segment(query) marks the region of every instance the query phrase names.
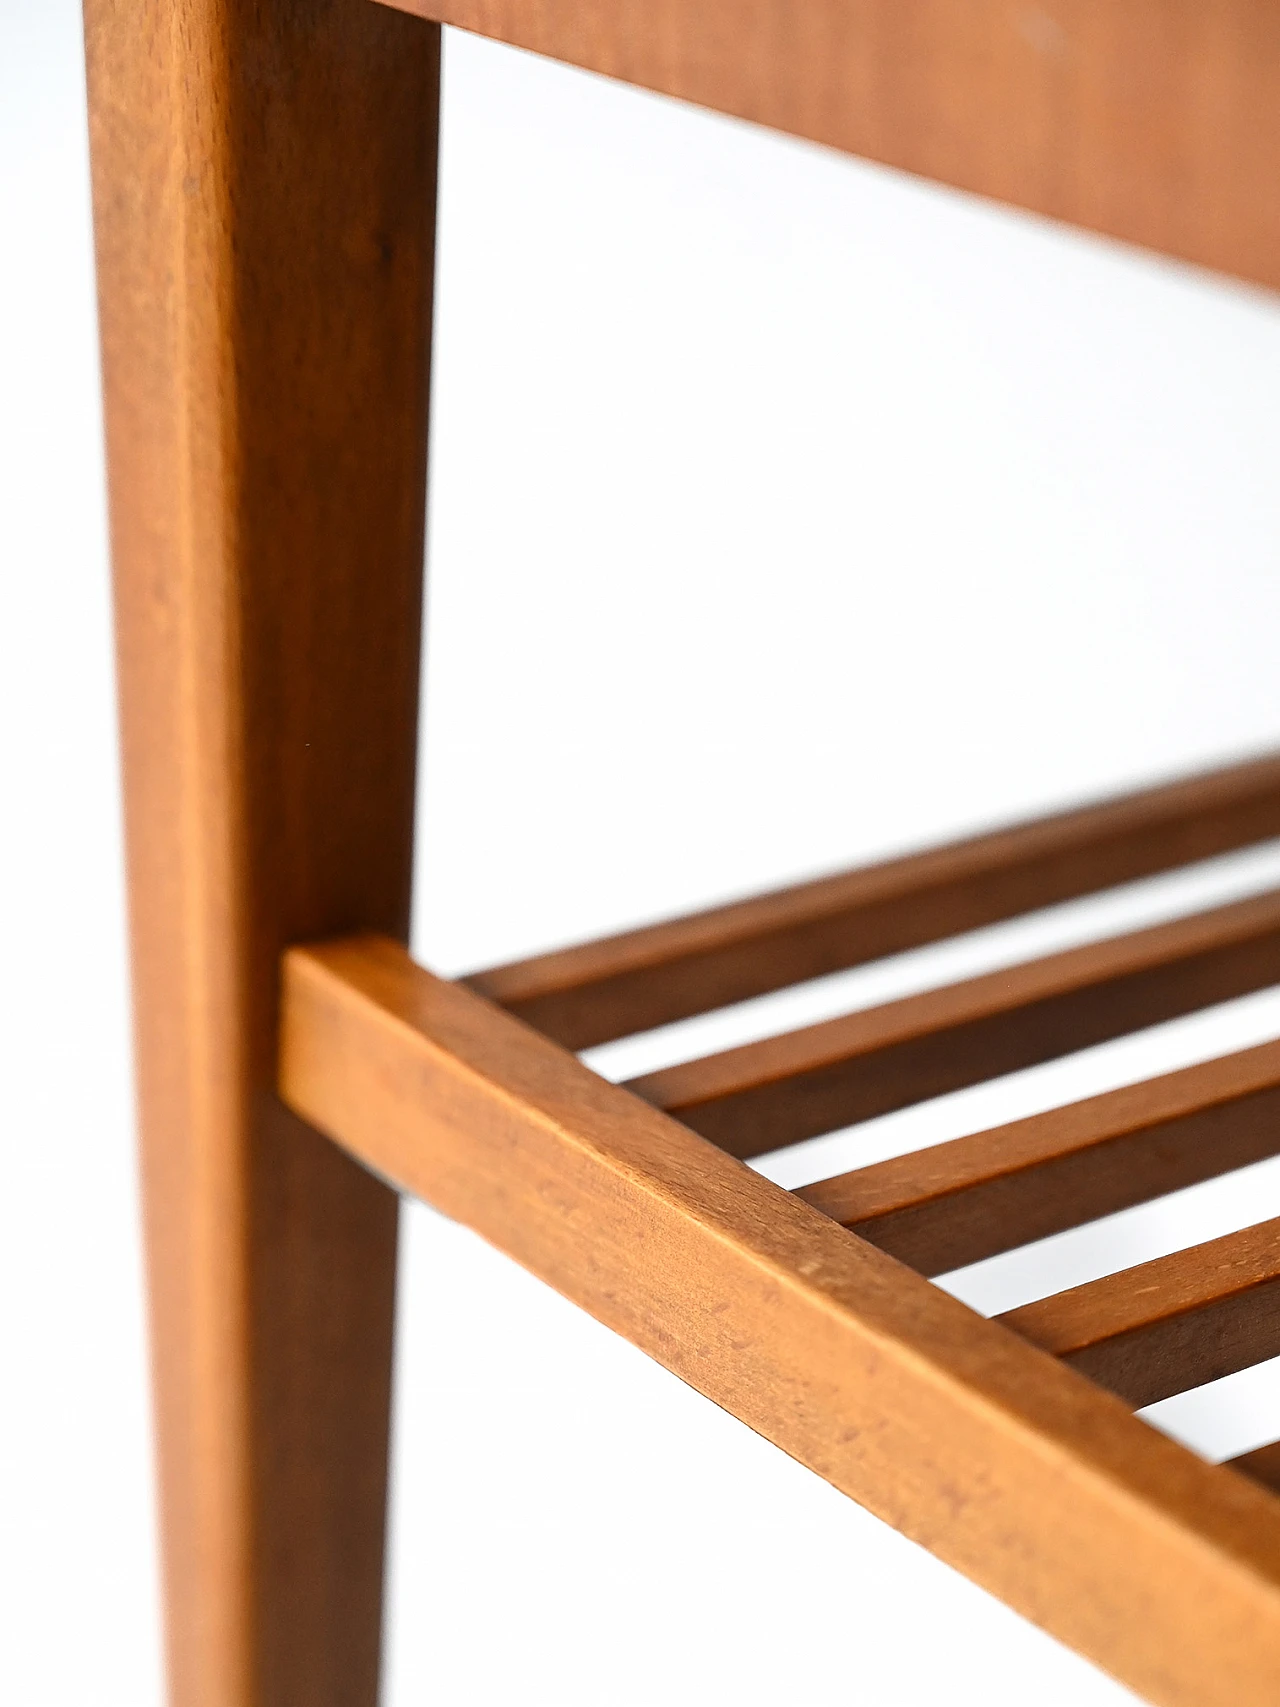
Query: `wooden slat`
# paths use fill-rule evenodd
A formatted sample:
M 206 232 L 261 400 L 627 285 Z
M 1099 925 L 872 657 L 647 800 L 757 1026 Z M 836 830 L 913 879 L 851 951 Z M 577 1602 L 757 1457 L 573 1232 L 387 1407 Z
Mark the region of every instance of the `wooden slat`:
M 1280 895 L 1278 891 L 1176 921 L 1052 956 L 696 1060 L 633 1080 L 627 1087 L 742 1158 L 1060 1056 L 1280 981 Z
M 1280 1442 L 1275 1442 L 1229 1460 L 1228 1466 L 1275 1492 L 1280 1493 Z
M 818 1182 L 798 1192 L 803 1199 L 924 1274 L 939 1274 L 1280 1153 L 1280 1043 L 1272 1043 Z
M 1280 757 L 1271 756 L 1092 806 L 475 974 L 468 985 L 571 1048 L 586 1047 L 867 962 L 1027 912 L 1280 835 Z
M 1143 1406 L 1280 1355 L 1280 1218 L 1161 1258 L 1003 1314 L 998 1320 L 1136 1406 Z
M 991 0 L 600 0 L 393 0 L 403 8 L 593 70 L 1275 287 L 1280 284 L 1280 14 L 1270 0 L 1040 0 L 1032 7 Z
M 1273 1707 L 1280 1694 L 1280 1536 L 1270 1495 L 1192 1455 L 1127 1414 L 1115 1400 L 585 1067 L 555 1045 L 461 987 L 432 978 L 391 942 L 364 939 L 288 953 L 284 970 L 282 1092 L 294 1107 L 381 1175 L 463 1221 L 755 1429 L 1153 1700 L 1185 1707 Z

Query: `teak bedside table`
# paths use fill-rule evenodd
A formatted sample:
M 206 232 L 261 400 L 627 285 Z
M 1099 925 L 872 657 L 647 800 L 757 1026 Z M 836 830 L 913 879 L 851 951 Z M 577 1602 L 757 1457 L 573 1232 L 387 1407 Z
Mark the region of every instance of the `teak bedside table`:
M 986 1321 L 925 1277 L 1280 1152 L 1280 1042 L 787 1193 L 740 1159 L 1280 981 L 1280 894 L 1270 894 L 612 1086 L 571 1051 L 1280 834 L 1280 758 L 1251 764 L 449 983 L 408 959 L 440 20 L 1275 287 L 1280 286 L 1280 9 L 1270 0 L 422 0 L 398 12 L 366 0 L 85 0 L 127 809 L 137 1030 L 173 1702 L 179 1707 L 374 1707 L 377 1686 L 398 1189 L 456 1216 L 818 1473 L 1157 1703 L 1276 1707 L 1280 1678 L 1280 1446 L 1212 1466 L 1133 1416 L 1133 1408 L 1280 1353 L 1280 1227 L 1256 1227 Z

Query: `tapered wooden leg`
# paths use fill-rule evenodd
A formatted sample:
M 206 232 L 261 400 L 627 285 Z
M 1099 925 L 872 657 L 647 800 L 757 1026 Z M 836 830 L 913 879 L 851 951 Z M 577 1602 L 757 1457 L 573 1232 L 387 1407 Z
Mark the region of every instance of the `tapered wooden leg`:
M 175 1707 L 374 1707 L 377 1685 L 396 1224 L 394 1196 L 284 1109 L 275 1095 L 278 958 L 284 943 L 362 926 L 406 932 L 410 886 L 439 42 L 437 28 L 359 0 L 86 0 L 86 19 L 130 876 L 137 1053 L 156 1384 L 171 1693 Z

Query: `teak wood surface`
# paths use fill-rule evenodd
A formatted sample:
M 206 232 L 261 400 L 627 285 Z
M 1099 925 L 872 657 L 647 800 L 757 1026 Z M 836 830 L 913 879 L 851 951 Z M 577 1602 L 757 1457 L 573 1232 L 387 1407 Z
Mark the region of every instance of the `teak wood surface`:
M 292 1115 L 275 1095 L 277 962 L 291 939 L 363 926 L 404 934 L 410 901 L 439 31 L 357 0 L 85 0 L 126 810 L 135 1019 L 162 1509 L 169 1676 L 174 1707 L 373 1707 L 377 1686 L 397 1205 L 394 1194 Z
M 1280 1679 L 1280 1443 L 1212 1467 L 1132 1416 L 1130 1407 L 1276 1353 L 1280 1340 L 1277 1227 L 1252 1228 L 985 1321 L 925 1277 L 1262 1158 L 1280 1148 L 1280 1045 L 1272 1044 L 788 1194 L 736 1158 L 1280 980 L 1280 896 L 1265 896 L 613 1086 L 567 1052 L 1280 834 L 1280 757 L 1215 773 L 446 983 L 408 959 L 440 30 L 365 0 L 85 0 L 124 767 L 138 1076 L 163 1520 L 169 1678 L 173 1707 L 373 1707 L 377 1700 L 397 1190 L 412 1191 L 466 1222 L 781 1447 L 1135 1688 L 1168 1707 L 1274 1707 Z M 1280 12 L 1266 0 L 917 0 L 405 0 L 402 7 L 1272 286 L 1280 285 Z
M 558 59 L 1274 288 L 1280 285 L 1280 13 L 1270 0 L 389 0 L 404 9 Z

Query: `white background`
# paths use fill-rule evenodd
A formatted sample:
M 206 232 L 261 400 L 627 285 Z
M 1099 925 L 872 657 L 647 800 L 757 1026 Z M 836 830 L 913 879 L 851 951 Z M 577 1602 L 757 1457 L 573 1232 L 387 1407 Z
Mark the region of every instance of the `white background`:
M 456 36 L 447 52 L 417 950 L 451 972 L 1274 743 L 1280 736 L 1280 315 L 1266 298 L 806 147 Z M 0 1444 L 0 1697 L 18 1707 L 152 1707 L 159 1689 L 144 1343 L 130 1123 L 121 879 L 80 42 L 71 0 L 0 0 L 0 737 L 3 751 L 0 1282 L 4 1352 Z M 462 1231 L 419 1207 L 407 1212 L 392 1547 L 389 1707 L 520 1702 L 572 1707 L 720 1704 L 1121 1703 L 1126 1693 L 882 1526 Z M 888 994 L 1277 881 L 1274 847 L 852 976 L 596 1056 L 611 1074 Z M 1280 1032 L 1280 1003 L 1266 995 L 771 1161 L 784 1184 Z M 1280 1210 L 1280 1176 L 1272 1165 L 949 1281 L 986 1311 Z M 1215 1458 L 1280 1435 L 1280 1380 L 1267 1368 L 1158 1409 L 1157 1420 Z

